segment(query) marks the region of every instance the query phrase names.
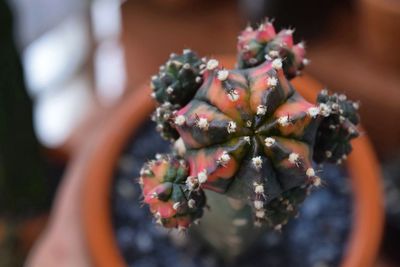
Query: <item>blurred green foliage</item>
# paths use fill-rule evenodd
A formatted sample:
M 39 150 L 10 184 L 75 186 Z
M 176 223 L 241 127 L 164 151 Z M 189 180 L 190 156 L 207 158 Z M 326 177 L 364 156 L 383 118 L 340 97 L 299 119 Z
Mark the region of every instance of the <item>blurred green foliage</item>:
M 13 21 L 11 12 L 4 0 L 0 0 L 0 120 L 0 217 L 7 218 L 25 217 L 42 210 L 48 205 L 48 191 L 46 181 L 44 176 L 43 167 L 39 146 L 33 131 L 32 112 L 32 103 L 25 89 L 22 68 L 18 52 L 15 45 L 13 31 Z

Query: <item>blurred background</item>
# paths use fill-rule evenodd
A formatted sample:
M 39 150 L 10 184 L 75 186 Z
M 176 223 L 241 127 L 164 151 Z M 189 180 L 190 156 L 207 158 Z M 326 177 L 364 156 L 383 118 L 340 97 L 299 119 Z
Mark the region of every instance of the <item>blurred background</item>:
M 387 220 L 379 264 L 399 266 L 400 226 L 400 1 L 396 0 L 212 0 L 131 0 L 127 1 L 111 0 L 0 0 L 0 266 L 21 266 L 40 233 L 46 228 L 56 194 L 65 183 L 63 178 L 72 158 L 110 111 L 122 101 L 125 95 L 140 88 L 174 50 L 178 52 L 188 47 L 205 56 L 234 54 L 237 35 L 247 22 L 256 25 L 266 17 L 275 18 L 276 28 L 295 27 L 295 41 L 306 40 L 308 57 L 312 61 L 306 71 L 333 91 L 345 92 L 350 97 L 361 101 L 362 122 L 375 147 L 384 175 Z

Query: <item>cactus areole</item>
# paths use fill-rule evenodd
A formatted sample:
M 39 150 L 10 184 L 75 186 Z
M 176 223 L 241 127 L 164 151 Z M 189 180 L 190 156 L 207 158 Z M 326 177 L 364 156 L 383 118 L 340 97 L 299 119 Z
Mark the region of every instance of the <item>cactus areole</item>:
M 184 229 L 200 220 L 207 205 L 205 191 L 210 190 L 224 195 L 228 198 L 244 201 L 252 210 L 252 221 L 255 226 L 265 226 L 278 229 L 297 213 L 299 205 L 312 190 L 323 183 L 313 162 L 319 163 L 330 162 L 341 163 L 351 151 L 350 140 L 358 136 L 357 126 L 359 119 L 357 112 L 358 104 L 350 101 L 343 95 L 329 95 L 326 90 L 321 91 L 315 104 L 309 103 L 298 93 L 289 80 L 299 74 L 307 61 L 304 57 L 304 47 L 302 43 L 293 45 L 292 30 L 283 30 L 276 34 L 271 22 L 267 21 L 254 30 L 249 27 L 240 34 L 238 44 L 238 69 L 227 70 L 215 59 L 200 58 L 188 48 L 180 55 L 173 54 L 157 75 L 152 77 L 153 97 L 160 103 L 152 117 L 162 137 L 172 142 L 174 148 L 169 155 L 157 155 L 156 159 L 150 161 L 142 168 L 140 180 L 143 189 L 144 201 L 150 208 L 157 222 L 166 227 Z

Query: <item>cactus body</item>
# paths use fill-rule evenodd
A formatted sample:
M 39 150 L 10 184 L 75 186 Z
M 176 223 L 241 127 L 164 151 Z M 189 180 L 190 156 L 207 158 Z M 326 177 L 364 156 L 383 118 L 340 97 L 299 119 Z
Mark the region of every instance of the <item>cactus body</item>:
M 350 100 L 343 94 L 339 95 L 338 94 L 328 95 L 328 91 L 324 90 L 318 96 L 317 101 L 323 110 L 325 117 L 320 125 L 316 139 L 316 143 L 314 151 L 314 160 L 319 163 L 325 161 L 339 164 L 344 160 L 345 160 L 352 149 L 350 142 L 353 139 L 359 136 L 357 126 L 359 122 L 359 116 L 357 111 L 359 107 L 359 104 Z
M 228 226 L 224 227 L 231 219 L 234 228 L 252 225 L 265 226 L 279 230 L 297 213 L 298 207 L 314 187 L 318 187 L 322 183 L 313 167 L 313 160 L 319 163 L 326 161 L 340 163 L 351 150 L 350 140 L 358 135 L 357 126 L 359 119 L 357 112 L 358 104 L 348 100 L 342 95 L 329 95 L 324 90 L 318 97 L 316 105 L 309 103 L 299 94 L 288 80 L 294 77 L 305 64 L 304 47 L 301 43 L 294 45 L 291 30 L 284 30 L 277 33 L 270 22 L 265 22 L 257 30 L 245 29 L 238 40 L 238 69 L 226 70 L 216 59 L 201 60 L 192 52 L 186 49 L 182 56 L 173 55 L 158 75 L 152 79 L 153 95 L 160 105 L 152 116 L 162 136 L 174 142 L 174 156 L 164 155 L 146 165 L 141 174 L 144 198 L 159 223 L 170 228 L 186 228 L 205 213 L 207 220 L 204 225 L 209 229 L 214 226 L 209 232 L 200 224 L 201 236 L 227 255 L 234 251 L 230 243 L 217 238 L 236 240 L 235 250 L 248 244 L 257 234 L 245 236 L 248 231 L 234 230 L 245 238 L 239 243 Z M 204 190 L 208 190 L 210 210 L 203 211 L 206 199 Z M 174 90 L 168 89 L 174 83 Z M 191 70 L 184 74 L 182 70 Z M 225 225 L 215 225 L 219 222 Z
M 188 171 L 188 167 L 185 161 L 168 155 L 158 155 L 157 159 L 149 162 L 142 168 L 140 181 L 142 185 L 144 198 L 144 202 L 149 205 L 151 211 L 155 216 L 159 224 L 169 228 L 178 228 L 185 229 L 194 221 L 202 216 L 205 199 L 204 193 L 200 187 L 195 190 L 188 191 L 186 187 L 186 183 Z
M 153 89 L 153 95 L 158 102 L 162 104 L 163 103 L 168 102 L 172 104 L 177 104 L 182 106 L 189 102 L 200 86 L 202 81 L 201 70 L 203 66 L 204 69 L 204 63 L 195 53 L 188 49 L 185 49 L 181 55 L 171 54 L 170 58 L 165 65 L 161 66 L 159 74 L 152 77 L 151 85 Z

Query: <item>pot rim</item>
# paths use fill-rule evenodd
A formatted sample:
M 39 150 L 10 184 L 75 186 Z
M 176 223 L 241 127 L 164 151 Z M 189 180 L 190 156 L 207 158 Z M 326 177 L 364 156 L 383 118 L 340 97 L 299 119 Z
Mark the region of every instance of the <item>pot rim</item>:
M 111 219 L 111 189 L 114 168 L 120 155 L 130 136 L 135 134 L 139 127 L 148 118 L 156 106 L 150 95 L 150 89 L 147 85 L 139 88 L 126 97 L 122 103 L 116 107 L 93 138 L 90 152 L 82 178 L 85 179 L 82 191 L 83 200 L 82 207 L 83 228 L 93 266 L 102 267 L 126 267 L 126 264 L 118 249 Z M 380 172 L 376 157 L 368 137 L 364 134 L 352 142 L 353 150 L 346 164 L 350 174 L 354 197 L 354 205 L 353 224 L 346 250 L 340 267 L 368 267 L 373 265 L 376 259 L 382 235 L 384 217 L 383 210 L 383 198 Z M 318 91 L 323 87 L 308 75 L 304 75 L 291 81 L 295 88 L 309 101 L 314 102 Z M 219 57 L 222 62 L 233 63 L 233 57 Z

